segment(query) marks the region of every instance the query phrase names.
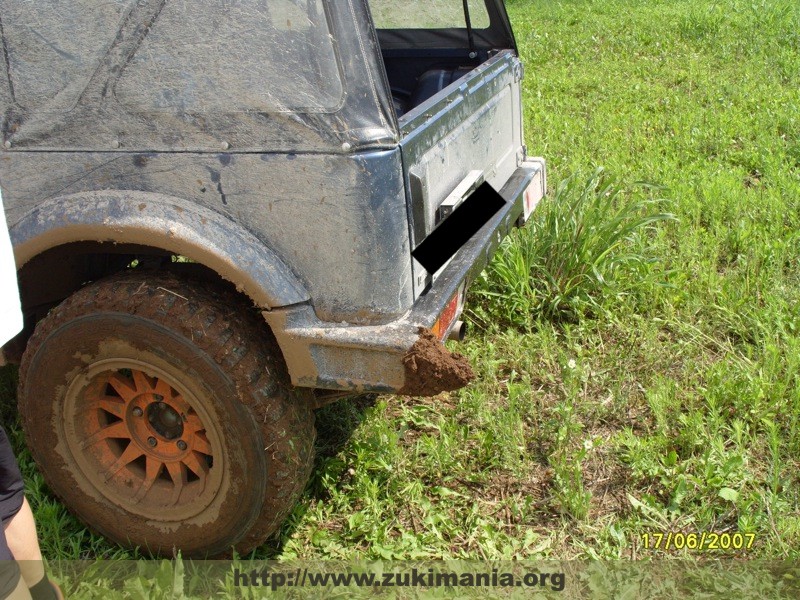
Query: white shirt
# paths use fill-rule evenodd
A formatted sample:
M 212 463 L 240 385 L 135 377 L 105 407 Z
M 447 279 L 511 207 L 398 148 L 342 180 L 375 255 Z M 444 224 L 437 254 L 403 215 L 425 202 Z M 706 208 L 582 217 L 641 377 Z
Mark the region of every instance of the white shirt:
M 23 322 L 17 280 L 16 266 L 5 217 L 5 213 L 2 202 L 2 195 L 0 191 L 0 345 L 4 344 L 22 330 Z

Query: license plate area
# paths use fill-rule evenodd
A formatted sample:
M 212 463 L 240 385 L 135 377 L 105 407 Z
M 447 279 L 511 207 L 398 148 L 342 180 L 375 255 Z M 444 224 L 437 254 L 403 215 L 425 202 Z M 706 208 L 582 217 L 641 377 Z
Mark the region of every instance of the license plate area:
M 445 219 L 425 239 L 411 254 L 429 274 L 435 273 L 474 235 L 505 205 L 506 201 L 489 184 L 484 182 Z

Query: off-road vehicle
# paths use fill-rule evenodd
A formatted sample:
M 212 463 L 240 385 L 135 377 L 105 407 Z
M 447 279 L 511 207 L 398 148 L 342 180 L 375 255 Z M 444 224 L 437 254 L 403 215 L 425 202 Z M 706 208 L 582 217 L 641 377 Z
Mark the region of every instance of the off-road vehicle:
M 524 222 L 545 190 L 544 163 L 528 157 L 523 141 L 520 87 L 523 73 L 503 0 L 62 0 L 0 0 L 2 141 L 0 176 L 27 328 L 4 348 L 5 361 L 20 363 L 19 409 L 28 444 L 50 487 L 85 523 L 112 539 L 155 552 L 207 556 L 252 549 L 277 530 L 303 489 L 312 467 L 315 408 L 343 393 L 384 392 L 430 395 L 465 384 L 468 368 L 440 341 L 463 330 L 459 317 L 466 288 L 511 228 Z

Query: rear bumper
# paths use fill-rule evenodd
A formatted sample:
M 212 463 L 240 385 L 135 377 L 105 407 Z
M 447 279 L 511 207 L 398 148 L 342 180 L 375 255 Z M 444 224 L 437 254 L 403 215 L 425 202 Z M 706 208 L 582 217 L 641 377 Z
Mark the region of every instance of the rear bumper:
M 293 384 L 297 386 L 346 391 L 399 392 L 407 385 L 403 358 L 419 337 L 419 328 L 431 328 L 463 282 L 469 283 L 486 266 L 501 241 L 514 226 L 521 224 L 525 192 L 531 184 L 537 197 L 543 196 L 546 189 L 545 165 L 543 159 L 528 159 L 518 168 L 499 193 L 507 203 L 473 236 L 457 251 L 449 262 L 439 273 L 430 287 L 403 317 L 390 323 L 374 326 L 345 325 L 320 321 L 309 304 L 302 304 L 263 312 L 282 349 Z

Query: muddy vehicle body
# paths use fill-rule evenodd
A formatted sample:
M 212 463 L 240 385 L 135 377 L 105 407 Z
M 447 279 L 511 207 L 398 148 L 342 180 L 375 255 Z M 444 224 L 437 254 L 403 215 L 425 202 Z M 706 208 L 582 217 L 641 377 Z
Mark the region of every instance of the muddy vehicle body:
M 208 556 L 253 549 L 278 528 L 305 485 L 313 461 L 314 409 L 340 394 L 373 391 L 429 395 L 464 384 L 463 368 L 439 341 L 459 330 L 464 291 L 511 228 L 523 222 L 545 191 L 544 162 L 528 157 L 523 141 L 520 88 L 523 71 L 502 0 L 457 0 L 388 2 L 384 0 L 243 0 L 227 2 L 156 0 L 67 0 L 56 3 L 0 0 L 2 140 L 0 180 L 15 255 L 26 329 L 4 347 L 4 361 L 20 362 L 19 410 L 29 445 L 50 486 L 86 523 L 115 540 L 156 552 Z M 411 349 L 422 342 L 430 360 L 415 359 Z

